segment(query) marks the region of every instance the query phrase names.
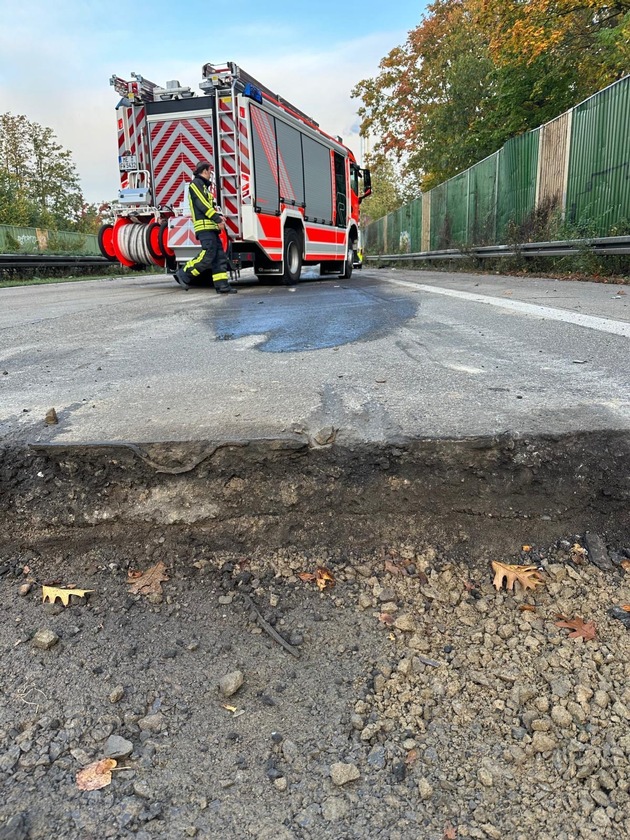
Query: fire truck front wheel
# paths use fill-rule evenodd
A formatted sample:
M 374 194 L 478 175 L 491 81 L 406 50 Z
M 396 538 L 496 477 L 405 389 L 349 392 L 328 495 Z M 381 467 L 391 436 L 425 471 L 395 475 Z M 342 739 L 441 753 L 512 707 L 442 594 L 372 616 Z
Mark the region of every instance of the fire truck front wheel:
M 301 273 L 302 263 L 302 245 L 301 238 L 297 231 L 291 228 L 285 228 L 284 237 L 283 263 L 284 267 L 282 278 L 283 285 L 293 285 L 298 282 Z

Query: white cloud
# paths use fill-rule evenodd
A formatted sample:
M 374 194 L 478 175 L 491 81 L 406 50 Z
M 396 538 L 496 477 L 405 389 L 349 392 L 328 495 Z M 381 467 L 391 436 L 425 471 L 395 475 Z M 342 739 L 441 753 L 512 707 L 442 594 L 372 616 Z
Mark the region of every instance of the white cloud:
M 89 32 L 81 20 L 73 27 L 56 27 L 54 14 L 44 16 L 34 33 L 31 19 L 25 14 L 0 35 L 0 110 L 23 114 L 34 121 L 51 127 L 64 147 L 72 151 L 87 200 L 94 201 L 114 198 L 118 187 L 116 125 L 115 107 L 118 97 L 108 83 L 112 72 L 129 79 L 132 69 L 160 84 L 174 77 L 198 92 L 202 64 L 210 58 L 202 53 L 195 63 L 180 58 L 187 54 L 183 49 L 167 50 L 168 59 L 155 59 L 155 52 L 146 43 L 123 62 L 131 66 L 119 66 L 130 40 L 129 32 Z M 358 102 L 350 97 L 351 88 L 361 79 L 376 74 L 380 60 L 392 47 L 404 40 L 406 32 L 390 32 L 334 43 L 324 49 L 304 48 L 291 52 L 274 49 L 274 40 L 260 37 L 260 27 L 254 27 L 255 39 L 237 41 L 229 57 L 265 85 L 314 118 L 327 133 L 341 136 L 358 156 L 360 152 L 357 114 Z M 108 49 L 115 42 L 119 33 L 117 49 Z M 71 3 L 65 3 L 65 12 L 69 13 Z

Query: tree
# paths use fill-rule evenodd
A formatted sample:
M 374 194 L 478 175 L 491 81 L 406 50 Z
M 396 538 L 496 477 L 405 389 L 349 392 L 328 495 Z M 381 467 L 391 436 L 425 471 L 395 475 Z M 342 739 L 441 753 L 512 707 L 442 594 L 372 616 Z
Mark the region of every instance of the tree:
M 366 225 L 386 215 L 401 206 L 404 200 L 404 188 L 402 179 L 390 157 L 381 158 L 373 163 L 371 159 L 366 160 L 371 172 L 372 188 L 373 192 L 371 196 L 363 201 L 361 208 L 361 216 L 362 224 Z
M 396 47 L 381 62 L 378 76 L 358 82 L 352 95 L 361 99 L 362 134 L 378 137 L 373 160 L 377 162 L 392 154 L 418 189 L 428 190 L 496 150 L 510 137 L 545 123 L 626 73 L 630 64 L 630 0 L 435 0 L 402 46 Z
M 411 31 L 404 45 L 393 49 L 380 63 L 381 71 L 377 77 L 359 82 L 351 93 L 363 101 L 359 109 L 364 134 L 374 133 L 380 138 L 375 149 L 375 157 L 392 154 L 403 163 L 403 172 L 421 188 L 428 189 L 492 151 L 484 146 L 483 132 L 479 132 L 481 105 L 490 92 L 492 65 L 485 36 L 476 24 L 466 0 L 434 0 L 418 27 Z
M 84 201 L 71 153 L 58 143 L 52 130 L 28 120 L 24 115 L 0 114 L 0 219 L 2 223 L 57 228 L 73 228 L 82 220 Z

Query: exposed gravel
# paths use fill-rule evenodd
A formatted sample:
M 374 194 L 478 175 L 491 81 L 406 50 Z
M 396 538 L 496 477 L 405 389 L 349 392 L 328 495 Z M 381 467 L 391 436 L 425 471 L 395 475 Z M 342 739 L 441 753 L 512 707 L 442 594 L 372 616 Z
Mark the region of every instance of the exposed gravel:
M 609 610 L 630 603 L 630 575 L 621 567 L 630 545 L 611 545 L 591 533 L 588 543 L 598 565 L 571 551 L 575 534 L 551 546 L 493 559 L 539 566 L 546 583 L 531 593 L 495 591 L 489 558 L 456 557 L 431 546 L 397 545 L 370 556 L 283 552 L 256 556 L 216 555 L 199 543 L 177 542 L 165 529 L 139 552 L 104 544 L 85 550 L 22 551 L 0 558 L 0 840 L 199 838 L 230 840 L 390 840 L 462 838 L 589 840 L 630 836 L 630 632 Z M 162 560 L 168 569 L 162 597 L 129 596 L 126 575 L 128 567 L 145 569 Z M 76 774 L 82 767 L 110 755 L 119 760 L 110 785 L 90 793 L 77 789 Z M 43 581 L 96 590 L 85 602 L 73 598 L 69 608 L 40 602 Z M 555 623 L 559 615 L 596 624 L 596 639 L 573 638 Z M 336 586 L 323 592 L 297 576 L 325 564 L 335 575 Z M 260 617 L 301 653 L 295 658 L 264 631 Z M 250 610 L 241 592 L 251 597 L 261 616 Z

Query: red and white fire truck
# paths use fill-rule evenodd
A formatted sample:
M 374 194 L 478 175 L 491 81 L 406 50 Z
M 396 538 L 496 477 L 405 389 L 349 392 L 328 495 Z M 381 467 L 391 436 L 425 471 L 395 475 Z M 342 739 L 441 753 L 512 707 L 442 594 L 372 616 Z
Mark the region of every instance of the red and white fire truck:
M 233 63 L 218 67 L 206 63 L 202 71 L 201 96 L 172 80 L 162 88 L 134 73 L 130 82 L 114 76 L 110 81 L 122 98 L 117 106 L 120 188 L 111 223 L 103 226 L 98 234 L 101 251 L 109 259 L 130 267 L 154 265 L 173 270 L 199 251 L 188 210 L 188 188 L 197 160 L 209 160 L 214 166 L 214 194 L 226 222 L 229 252 L 238 268 L 252 266 L 258 278 L 275 278 L 288 284 L 298 280 L 302 266 L 319 264 L 321 274 L 334 273 L 350 278 L 359 245 L 359 204 L 371 191 L 369 170 L 359 167 L 351 150 L 338 139 L 323 132 L 315 121 L 255 80 Z

